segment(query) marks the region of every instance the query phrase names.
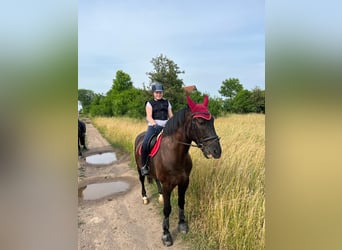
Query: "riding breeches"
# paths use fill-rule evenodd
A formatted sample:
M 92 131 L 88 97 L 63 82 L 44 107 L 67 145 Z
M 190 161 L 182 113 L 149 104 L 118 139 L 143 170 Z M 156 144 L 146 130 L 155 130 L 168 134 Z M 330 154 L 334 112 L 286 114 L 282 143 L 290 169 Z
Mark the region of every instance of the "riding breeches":
M 147 163 L 148 153 L 149 155 L 148 148 L 148 144 L 152 136 L 160 133 L 163 128 L 164 127 L 160 126 L 156 125 L 157 126 L 148 126 L 148 128 L 147 130 L 142 144 L 141 157 L 142 166 L 143 166 Z

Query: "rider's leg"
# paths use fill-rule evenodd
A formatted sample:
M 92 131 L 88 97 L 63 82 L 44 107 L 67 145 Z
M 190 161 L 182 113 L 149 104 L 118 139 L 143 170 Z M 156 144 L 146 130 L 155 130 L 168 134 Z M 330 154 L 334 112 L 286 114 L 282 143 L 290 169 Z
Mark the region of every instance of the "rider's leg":
M 149 171 L 147 165 L 147 161 L 149 152 L 148 147 L 148 143 L 151 137 L 154 135 L 155 131 L 154 127 L 150 126 L 149 125 L 146 133 L 142 144 L 141 157 L 141 161 L 142 165 L 141 169 L 141 173 L 143 176 L 148 175 L 149 175 Z

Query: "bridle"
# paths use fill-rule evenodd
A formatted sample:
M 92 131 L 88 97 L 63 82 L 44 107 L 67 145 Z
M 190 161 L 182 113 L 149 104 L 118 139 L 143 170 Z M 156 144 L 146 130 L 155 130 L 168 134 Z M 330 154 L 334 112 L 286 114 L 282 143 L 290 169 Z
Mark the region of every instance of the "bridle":
M 206 145 L 207 146 L 211 144 L 216 141 L 219 141 L 220 139 L 221 138 L 216 135 L 214 136 L 207 137 L 199 140 L 197 141 L 199 142 L 195 142 L 196 144 L 181 142 L 182 141 L 177 141 L 178 143 L 189 146 L 196 147 L 197 147 L 201 149 L 204 147 L 203 143 L 210 141 L 211 141 L 210 143 Z M 201 114 L 206 115 L 210 114 L 209 115 L 211 114 L 207 112 L 194 112 L 196 113 L 192 113 L 191 123 L 193 124 L 193 118 L 197 118 L 194 116 Z

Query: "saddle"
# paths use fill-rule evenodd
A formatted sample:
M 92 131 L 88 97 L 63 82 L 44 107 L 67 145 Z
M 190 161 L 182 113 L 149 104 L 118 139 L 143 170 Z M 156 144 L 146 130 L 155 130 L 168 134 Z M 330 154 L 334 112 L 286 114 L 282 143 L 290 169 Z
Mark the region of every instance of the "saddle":
M 148 151 L 150 152 L 149 155 L 151 157 L 156 156 L 154 155 L 158 152 L 162 138 L 162 131 L 160 134 L 154 135 L 149 139 L 148 144 Z M 142 146 L 140 146 L 139 149 L 139 155 L 141 155 L 141 150 Z

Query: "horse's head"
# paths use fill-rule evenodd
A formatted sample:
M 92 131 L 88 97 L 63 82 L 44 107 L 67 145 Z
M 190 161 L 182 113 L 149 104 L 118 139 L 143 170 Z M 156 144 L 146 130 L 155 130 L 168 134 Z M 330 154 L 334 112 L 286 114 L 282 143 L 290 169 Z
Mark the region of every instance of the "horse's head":
M 221 146 L 219 140 L 219 138 L 216 133 L 214 125 L 214 119 L 208 110 L 207 105 L 208 107 L 208 96 L 204 95 L 204 99 L 202 104 L 194 103 L 188 95 L 187 98 L 187 102 L 190 109 L 192 117 L 190 133 L 192 138 L 191 138 L 197 145 L 201 149 L 203 153 L 206 158 L 220 158 L 221 154 Z

